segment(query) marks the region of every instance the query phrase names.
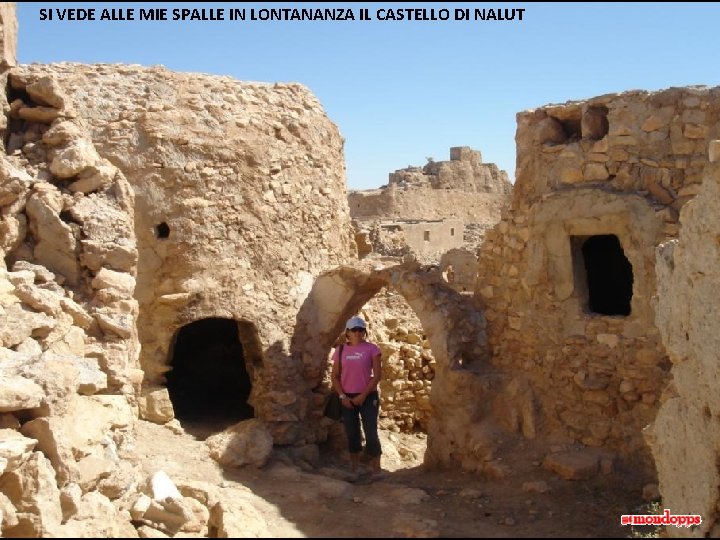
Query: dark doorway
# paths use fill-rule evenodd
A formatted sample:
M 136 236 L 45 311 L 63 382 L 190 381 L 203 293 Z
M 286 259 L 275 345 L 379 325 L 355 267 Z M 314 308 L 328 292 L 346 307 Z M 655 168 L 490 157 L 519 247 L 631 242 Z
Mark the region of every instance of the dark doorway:
M 587 283 L 588 299 L 588 307 L 591 312 L 604 315 L 620 315 L 625 316 L 630 315 L 633 283 L 633 277 L 632 266 L 625 255 L 617 235 L 597 235 L 588 237 L 576 237 L 574 241 L 582 240 L 581 249 Z
M 209 318 L 196 321 L 183 327 L 177 332 L 171 352 L 171 370 L 166 375 L 168 391 L 177 417 L 180 422 L 207 422 L 223 428 L 240 421 L 254 417 L 254 410 L 247 402 L 251 389 L 251 381 L 247 370 L 245 350 L 239 338 L 238 323 L 231 319 Z

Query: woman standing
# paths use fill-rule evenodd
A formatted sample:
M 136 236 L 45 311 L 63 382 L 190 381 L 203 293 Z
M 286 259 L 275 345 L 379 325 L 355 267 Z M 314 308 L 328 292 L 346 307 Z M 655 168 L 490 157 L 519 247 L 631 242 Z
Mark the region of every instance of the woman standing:
M 348 441 L 348 449 L 350 454 L 352 472 L 358 472 L 359 454 L 362 449 L 360 425 L 361 421 L 366 443 L 365 451 L 372 459 L 371 463 L 374 475 L 381 475 L 380 458 L 382 452 L 378 434 L 379 397 L 377 387 L 381 377 L 381 352 L 378 346 L 366 340 L 367 332 L 367 324 L 360 316 L 350 317 L 346 324 L 346 344 L 337 348 L 333 356 L 334 362 L 331 375 L 333 386 L 339 395 L 343 406 L 342 419 Z M 338 358 L 341 350 L 342 357 Z

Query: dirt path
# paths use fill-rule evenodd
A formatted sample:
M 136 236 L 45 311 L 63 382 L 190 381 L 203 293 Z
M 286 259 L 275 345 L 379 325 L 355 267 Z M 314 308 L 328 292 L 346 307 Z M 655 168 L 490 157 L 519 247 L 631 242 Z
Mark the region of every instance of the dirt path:
M 255 521 L 256 536 L 320 537 L 628 537 L 632 531 L 619 525 L 620 515 L 631 513 L 641 504 L 639 480 L 618 472 L 584 481 L 565 481 L 538 465 L 542 456 L 523 446 L 503 456 L 503 462 L 510 472 L 505 478 L 491 479 L 458 471 L 426 472 L 420 465 L 425 442 L 421 437 L 383 433 L 383 444 L 401 448 L 406 457 L 402 458 L 391 448 L 383 465 L 391 471 L 385 479 L 369 483 L 344 481 L 347 473 L 342 467 L 325 459 L 319 468 L 303 470 L 278 456 L 260 470 L 250 468 L 223 470 L 209 457 L 203 440 L 183 432 L 175 433 L 166 427 L 139 421 L 137 447 L 144 472 L 151 474 L 162 469 L 176 482 L 198 481 L 216 485 L 221 496 L 242 497 L 256 509 L 246 519 Z M 525 482 L 544 482 L 550 491 L 543 493 L 523 491 Z

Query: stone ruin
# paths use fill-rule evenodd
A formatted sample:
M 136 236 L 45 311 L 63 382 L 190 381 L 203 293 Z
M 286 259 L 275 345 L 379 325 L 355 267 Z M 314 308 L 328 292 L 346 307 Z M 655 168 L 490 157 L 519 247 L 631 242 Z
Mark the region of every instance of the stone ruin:
M 452 147 L 450 151 L 450 161 L 430 161 L 423 167 L 410 167 L 390 173 L 388 185 L 376 190 L 349 191 L 348 202 L 356 233 L 356 241 L 360 258 L 372 253 L 400 257 L 410 254 L 420 261 L 429 264 L 436 263 L 443 254 L 454 249 L 462 248 L 474 253 L 482 242 L 484 233 L 499 220 L 501 210 L 508 201 L 512 188 L 506 173 L 491 163 L 482 163 L 481 153 L 468 147 Z
M 657 471 L 661 493 L 674 512 L 702 513 L 703 526 L 680 534 L 715 534 L 718 511 L 716 350 L 717 224 L 719 88 L 688 88 L 614 94 L 518 114 L 518 168 L 511 203 L 480 248 L 474 295 L 453 288 L 440 272 L 410 261 L 371 257 L 358 262 L 346 198 L 341 136 L 315 99 L 302 85 L 241 83 L 230 78 L 178 73 L 138 66 L 68 64 L 15 66 L 13 5 L 2 4 L 5 155 L 0 160 L 0 419 L 0 512 L 3 536 L 137 536 L 136 524 L 153 524 L 165 533 L 234 535 L 225 507 L 201 489 L 169 487 L 165 478 L 142 479 L 133 447 L 138 416 L 162 423 L 221 420 L 208 452 L 224 465 L 263 465 L 275 444 L 311 453 L 335 434 L 320 413 L 329 354 L 347 319 L 387 286 L 401 294 L 418 317 L 424 331 L 382 388 L 398 405 L 393 422 L 420 423 L 428 432 L 426 466 L 461 468 L 497 478 L 511 473 L 501 462 L 496 435 L 555 444 L 544 465 L 571 479 L 611 470 L 614 461 L 631 464 L 650 477 Z M 388 339 L 400 331 L 386 320 Z M 408 413 L 414 400 L 419 414 Z
M 493 362 L 513 379 L 508 385 L 522 388 L 507 418 L 528 436 L 536 436 L 538 430 L 557 431 L 589 447 L 611 449 L 651 467 L 650 455 L 641 432 L 654 418 L 670 377 L 670 364 L 655 321 L 652 299 L 656 292 L 655 247 L 678 236 L 678 212 L 700 189 L 708 142 L 718 136 L 715 126 L 720 110 L 716 89 L 688 88 L 649 93 L 636 91 L 518 113 L 518 167 L 511 208 L 483 244 L 479 259 L 477 298 L 484 304 Z

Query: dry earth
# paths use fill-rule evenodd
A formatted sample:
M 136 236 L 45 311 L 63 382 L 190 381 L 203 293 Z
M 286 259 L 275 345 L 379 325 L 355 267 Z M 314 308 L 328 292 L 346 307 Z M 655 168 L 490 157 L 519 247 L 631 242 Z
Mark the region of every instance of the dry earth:
M 211 432 L 208 426 L 184 424 L 184 431 L 141 421 L 138 426 L 138 449 L 144 471 L 149 474 L 163 469 L 177 483 L 200 481 L 216 485 L 221 498 L 243 507 L 248 525 L 247 536 L 294 537 L 629 537 L 634 532 L 619 525 L 620 516 L 638 510 L 641 503 L 642 481 L 630 471 L 617 470 L 611 474 L 584 481 L 567 481 L 540 467 L 545 449 L 528 447 L 526 442 L 515 443 L 502 454 L 502 462 L 510 472 L 505 478 L 493 479 L 458 471 L 425 471 L 421 464 L 425 443 L 425 436 L 381 432 L 384 450 L 383 467 L 390 472 L 383 480 L 349 482 L 341 457 L 322 452 L 318 467 L 298 467 L 285 457 L 281 448 L 263 469 L 223 469 L 210 459 L 203 441 Z M 523 491 L 525 482 L 545 482 L 550 491 L 541 493 Z

